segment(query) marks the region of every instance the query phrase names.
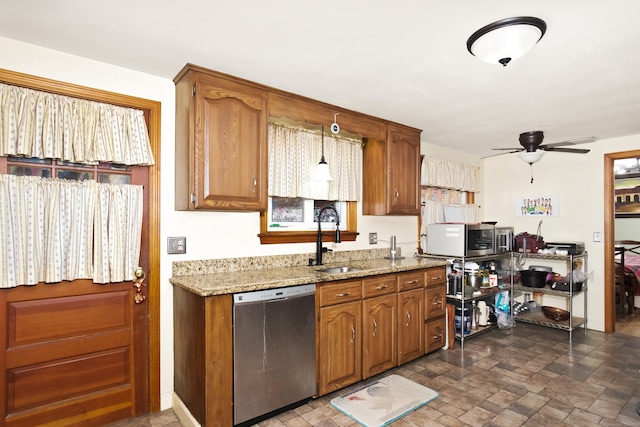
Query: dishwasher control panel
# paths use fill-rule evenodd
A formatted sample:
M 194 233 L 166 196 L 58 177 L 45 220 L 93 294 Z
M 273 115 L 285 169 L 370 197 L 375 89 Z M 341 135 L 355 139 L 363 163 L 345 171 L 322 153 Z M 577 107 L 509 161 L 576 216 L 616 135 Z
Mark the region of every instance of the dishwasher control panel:
M 256 291 L 233 294 L 233 298 L 234 304 L 238 304 L 261 301 L 283 299 L 302 296 L 309 294 L 313 294 L 316 290 L 316 284 L 306 284 L 304 285 L 294 286 L 282 288 L 278 288 Z

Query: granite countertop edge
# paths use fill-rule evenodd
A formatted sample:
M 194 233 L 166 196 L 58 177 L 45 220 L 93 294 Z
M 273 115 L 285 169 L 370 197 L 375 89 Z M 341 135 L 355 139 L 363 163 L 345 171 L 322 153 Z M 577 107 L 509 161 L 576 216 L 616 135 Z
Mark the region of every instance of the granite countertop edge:
M 377 275 L 424 269 L 432 267 L 444 266 L 448 263 L 444 259 L 408 257 L 394 260 L 384 258 L 334 263 L 328 263 L 321 266 L 295 266 L 239 271 L 219 272 L 215 273 L 174 276 L 169 279 L 170 283 L 174 285 L 204 297 L 278 288 L 298 285 L 367 277 Z M 343 273 L 330 274 L 317 271 L 321 269 L 347 265 L 358 268 L 360 270 Z

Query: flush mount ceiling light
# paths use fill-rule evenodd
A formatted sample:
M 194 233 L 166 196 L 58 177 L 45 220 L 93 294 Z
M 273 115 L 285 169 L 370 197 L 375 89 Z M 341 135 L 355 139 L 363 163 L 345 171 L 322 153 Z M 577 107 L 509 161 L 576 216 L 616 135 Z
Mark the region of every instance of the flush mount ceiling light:
M 546 31 L 546 24 L 543 20 L 533 17 L 512 17 L 495 22 L 481 28 L 471 35 L 467 42 L 467 49 L 471 54 L 488 63 L 506 66 L 509 62 L 522 56 L 534 47 L 537 42 L 542 38 Z

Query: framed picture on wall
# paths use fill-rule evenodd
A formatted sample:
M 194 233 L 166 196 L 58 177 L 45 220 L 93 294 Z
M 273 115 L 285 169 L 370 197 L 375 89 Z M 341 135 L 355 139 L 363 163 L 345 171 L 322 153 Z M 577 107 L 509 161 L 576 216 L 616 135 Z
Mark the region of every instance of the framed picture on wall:
M 556 217 L 560 215 L 560 199 L 558 195 L 547 195 L 531 194 L 515 198 L 515 212 L 517 217 Z
M 634 173 L 635 174 L 616 175 L 614 183 L 615 211 L 615 218 L 636 218 L 640 217 L 640 174 Z

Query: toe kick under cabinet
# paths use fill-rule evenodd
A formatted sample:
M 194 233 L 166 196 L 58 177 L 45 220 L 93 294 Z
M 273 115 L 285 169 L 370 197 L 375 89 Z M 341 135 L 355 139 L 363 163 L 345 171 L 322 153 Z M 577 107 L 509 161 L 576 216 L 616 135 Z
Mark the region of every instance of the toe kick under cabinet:
M 588 270 L 588 254 L 586 251 L 580 254 L 563 256 L 546 254 L 529 254 L 525 257 L 521 254 L 514 254 L 516 263 L 523 269 L 528 269 L 530 265 L 544 265 L 552 268 L 555 273 L 561 274 L 568 278 L 567 282 L 563 284 L 562 290 L 558 287 L 552 288 L 550 282 L 541 288 L 522 286 L 519 282 L 513 284 L 513 305 L 533 299 L 540 306 L 549 306 L 567 310 L 570 314 L 568 320 L 555 320 L 547 318 L 540 310 L 533 311 L 526 310 L 514 315 L 517 321 L 539 325 L 569 331 L 569 340 L 571 340 L 573 331 L 579 328 L 587 329 L 587 297 L 588 279 L 580 283 L 575 283 L 573 271 L 576 270 L 583 273 L 586 279 Z

